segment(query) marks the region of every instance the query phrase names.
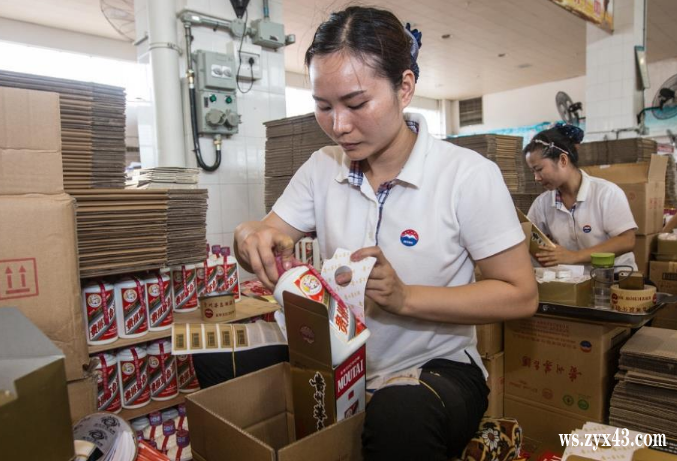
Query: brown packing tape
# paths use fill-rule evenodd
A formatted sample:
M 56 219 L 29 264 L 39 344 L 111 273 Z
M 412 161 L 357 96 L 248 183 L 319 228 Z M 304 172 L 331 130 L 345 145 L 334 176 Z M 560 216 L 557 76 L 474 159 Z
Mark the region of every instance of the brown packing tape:
M 611 308 L 619 312 L 638 313 L 642 313 L 654 305 L 656 301 L 656 287 L 650 286 L 640 290 L 635 290 L 623 289 L 616 285 L 611 285 Z

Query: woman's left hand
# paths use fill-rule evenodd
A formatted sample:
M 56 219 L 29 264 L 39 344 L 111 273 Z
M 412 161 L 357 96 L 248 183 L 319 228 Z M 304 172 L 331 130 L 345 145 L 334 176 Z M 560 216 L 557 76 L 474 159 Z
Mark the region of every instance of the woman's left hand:
M 579 264 L 579 259 L 577 253 L 566 248 L 556 244 L 555 247 L 549 247 L 543 246 L 539 247 L 539 251 L 535 256 L 536 258 L 543 266 L 548 267 L 555 266 L 559 264 Z
M 359 249 L 351 255 L 351 261 L 359 261 L 367 257 L 376 257 L 376 262 L 370 274 L 367 282 L 365 295 L 385 310 L 395 314 L 400 314 L 405 305 L 405 301 L 407 296 L 407 287 L 401 280 L 379 247 L 375 246 Z

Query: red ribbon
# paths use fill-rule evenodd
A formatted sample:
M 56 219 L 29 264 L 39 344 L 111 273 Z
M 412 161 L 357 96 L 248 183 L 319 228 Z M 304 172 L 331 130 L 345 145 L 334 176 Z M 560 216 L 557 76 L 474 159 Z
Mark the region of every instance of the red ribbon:
M 140 389 L 142 387 L 141 372 L 139 364 L 139 359 L 135 348 L 131 348 L 130 351 L 132 353 L 135 367 L 137 383 Z
M 104 283 L 98 281 L 101 292 L 103 311 L 103 316 L 106 326 L 109 326 L 110 322 L 109 311 L 108 313 L 107 296 L 106 291 Z

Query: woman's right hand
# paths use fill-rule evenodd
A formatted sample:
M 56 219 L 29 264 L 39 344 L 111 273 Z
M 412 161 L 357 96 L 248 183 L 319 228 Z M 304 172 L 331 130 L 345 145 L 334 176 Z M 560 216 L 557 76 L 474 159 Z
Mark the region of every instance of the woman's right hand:
M 276 261 L 276 256 L 280 256 L 285 270 L 291 268 L 291 260 L 293 256 L 295 240 L 291 236 L 277 228 L 268 224 L 264 221 L 251 221 L 240 224 L 235 230 L 234 240 L 236 257 L 244 269 L 254 273 L 265 286 L 272 291 L 279 278 Z

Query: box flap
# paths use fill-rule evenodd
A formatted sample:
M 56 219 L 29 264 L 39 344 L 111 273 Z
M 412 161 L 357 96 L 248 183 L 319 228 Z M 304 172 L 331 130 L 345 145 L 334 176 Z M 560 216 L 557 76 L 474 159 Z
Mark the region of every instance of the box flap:
M 592 176 L 602 178 L 617 184 L 638 184 L 650 182 L 665 182 L 665 178 L 668 160 L 666 156 L 652 154 L 650 162 L 627 163 L 621 164 L 589 166 L 580 168 Z
M 20 378 L 51 363 L 65 358 L 62 352 L 27 318 L 16 308 L 9 307 L 0 309 L 0 389 L 9 390 L 16 394 L 14 382 Z
M 317 459 L 355 461 L 362 460 L 362 447 L 361 434 L 365 416 L 364 411 L 352 416 L 298 441 L 280 450 L 278 456 L 278 461 L 306 460 Z
M 324 304 L 309 299 L 289 292 L 283 292 L 283 299 L 290 359 L 292 366 L 299 361 L 309 366 L 308 360 L 319 369 L 332 371 L 332 365 L 328 310 Z
M 648 180 L 652 182 L 665 182 L 666 178 L 666 174 L 668 161 L 668 157 L 666 155 L 662 155 L 652 154 L 649 167 L 648 176 Z
M 57 93 L 0 87 L 0 195 L 35 193 L 53 194 L 63 192 L 63 170 L 61 150 L 61 131 L 59 97 Z
M 188 399 L 203 407 L 239 427 L 246 428 L 292 410 L 289 366 L 287 362 L 270 367 L 236 378 L 190 395 Z M 241 411 L 242 408 L 248 408 L 246 412 Z
M 16 149 L 56 151 L 61 150 L 61 134 L 59 97 L 58 93 L 0 87 L 0 148 L 7 149 Z

